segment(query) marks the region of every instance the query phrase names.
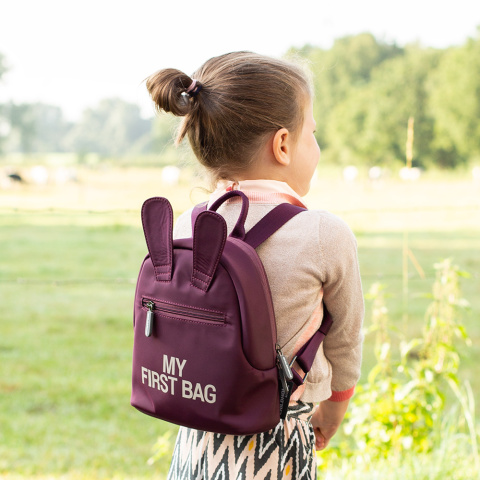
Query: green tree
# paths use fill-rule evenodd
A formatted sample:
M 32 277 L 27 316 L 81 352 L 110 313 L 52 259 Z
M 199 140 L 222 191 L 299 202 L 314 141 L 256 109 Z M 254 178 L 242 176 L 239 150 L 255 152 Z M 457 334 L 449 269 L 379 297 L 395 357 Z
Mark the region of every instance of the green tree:
M 30 104 L 19 104 L 17 105 L 10 102 L 8 106 L 8 112 L 11 129 L 8 141 L 8 150 L 13 151 L 20 151 L 24 153 L 30 153 L 34 151 L 34 145 L 36 134 L 36 121 L 34 113 L 34 110 Z
M 321 148 L 328 148 L 330 140 L 327 133 L 327 129 L 334 109 L 349 93 L 353 89 L 361 87 L 369 83 L 373 71 L 376 66 L 388 59 L 402 54 L 403 50 L 397 46 L 377 41 L 374 36 L 368 33 L 341 38 L 336 40 L 331 49 L 327 50 L 308 46 L 298 50 L 291 50 L 290 54 L 295 54 L 305 58 L 310 62 L 312 71 L 314 75 L 314 90 L 315 94 L 314 113 L 317 123 L 317 131 L 316 136 Z
M 403 55 L 386 60 L 373 69 L 368 83 L 352 87 L 333 108 L 326 131 L 330 148 L 328 155 L 339 163 L 360 163 L 370 165 L 384 165 L 405 160 L 406 123 L 411 115 L 415 120 L 414 161 L 421 166 L 432 162 L 433 119 L 428 106 L 427 80 L 431 72 L 437 65 L 441 52 L 430 49 L 422 49 L 417 46 L 408 46 Z
M 85 110 L 80 120 L 71 130 L 64 141 L 68 149 L 80 153 L 94 152 L 103 155 L 122 156 L 126 154 L 147 151 L 150 145 L 151 120 L 141 118 L 139 106 L 124 101 L 118 98 L 102 99 L 97 107 Z
M 0 79 L 8 70 L 5 57 L 4 55 L 0 53 Z
M 65 151 L 63 143 L 63 139 L 65 135 L 72 126 L 64 119 L 62 110 L 58 107 L 41 103 L 29 104 L 15 104 L 10 102 L 6 109 L 7 110 L 10 127 L 9 139 L 6 143 L 6 150 L 11 151 L 27 153 L 36 152 L 52 152 Z
M 469 39 L 462 47 L 452 48 L 446 51 L 437 69 L 432 76 L 430 105 L 435 118 L 435 139 L 434 144 L 437 162 L 445 166 L 454 166 L 459 162 L 464 162 L 472 158 L 480 158 L 480 26 L 476 38 Z
M 3 151 L 3 147 L 6 137 L 10 130 L 10 126 L 9 122 L 7 118 L 6 106 L 1 104 L 0 105 L 0 153 L 4 152 Z M 0 83 L 3 76 L 8 70 L 6 63 L 5 57 L 0 53 Z
M 415 117 L 414 164 L 421 166 L 437 165 L 443 167 L 454 167 L 471 159 L 480 158 L 480 41 L 480 32 L 461 47 L 438 50 L 412 45 L 401 48 L 378 41 L 368 33 L 337 39 L 329 51 L 309 45 L 289 52 L 308 59 L 314 75 L 315 104 L 314 113 L 317 123 L 317 139 L 325 154 L 334 163 L 357 163 L 369 165 L 390 165 L 405 159 L 406 130 L 409 117 Z

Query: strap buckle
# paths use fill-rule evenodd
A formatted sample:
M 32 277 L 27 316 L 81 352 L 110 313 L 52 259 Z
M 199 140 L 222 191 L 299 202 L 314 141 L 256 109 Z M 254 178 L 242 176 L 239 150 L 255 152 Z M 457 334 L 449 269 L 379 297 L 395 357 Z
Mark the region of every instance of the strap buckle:
M 308 376 L 309 372 L 309 371 L 305 373 L 304 377 L 302 378 L 298 372 L 292 368 L 293 365 L 297 358 L 296 354 L 291 361 L 289 365 L 289 366 L 292 371 L 294 378 L 294 382 L 297 386 L 302 385 L 304 384 Z

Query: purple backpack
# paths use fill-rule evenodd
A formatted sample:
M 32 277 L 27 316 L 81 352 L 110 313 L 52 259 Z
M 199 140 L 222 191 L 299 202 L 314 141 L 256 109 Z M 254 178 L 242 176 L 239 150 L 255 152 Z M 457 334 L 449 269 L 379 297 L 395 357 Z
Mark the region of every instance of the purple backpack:
M 157 197 L 147 200 L 142 207 L 142 222 L 149 253 L 142 263 L 135 294 L 133 363 L 131 404 L 143 413 L 180 425 L 217 433 L 242 435 L 262 432 L 273 428 L 285 417 L 291 392 L 305 380 L 291 367 L 294 361 L 308 374 L 317 351 L 331 324 L 331 317 L 326 314 L 321 328 L 301 350 L 289 366 L 277 343 L 275 318 L 268 281 L 262 264 L 255 249 L 290 219 L 305 209 L 284 203 L 274 208 L 246 234 L 244 226 L 248 211 L 248 198 L 241 192 L 232 190 L 219 199 L 207 210 L 205 205 L 196 206 L 192 214 L 193 238 L 172 240 L 173 220 L 172 208 L 167 199 Z M 241 214 L 229 237 L 225 221 L 216 211 L 221 204 L 234 195 L 242 198 Z

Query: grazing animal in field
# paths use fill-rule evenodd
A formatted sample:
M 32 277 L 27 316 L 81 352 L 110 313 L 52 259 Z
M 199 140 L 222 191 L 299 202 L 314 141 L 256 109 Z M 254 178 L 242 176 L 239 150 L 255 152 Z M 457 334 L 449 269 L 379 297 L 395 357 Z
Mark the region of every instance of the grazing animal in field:
M 24 179 L 22 177 L 19 173 L 13 172 L 15 173 L 11 173 L 7 174 L 7 177 L 13 182 L 24 183 Z

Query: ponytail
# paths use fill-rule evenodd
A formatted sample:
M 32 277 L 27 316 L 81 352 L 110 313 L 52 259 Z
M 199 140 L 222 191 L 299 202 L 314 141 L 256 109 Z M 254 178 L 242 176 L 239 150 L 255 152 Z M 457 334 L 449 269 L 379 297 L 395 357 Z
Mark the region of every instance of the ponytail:
M 177 116 L 184 116 L 190 113 L 194 107 L 194 97 L 188 89 L 193 85 L 194 89 L 198 88 L 195 82 L 187 75 L 179 70 L 169 68 L 157 72 L 149 77 L 146 82 L 147 89 L 154 103 L 157 112 L 165 111 Z

